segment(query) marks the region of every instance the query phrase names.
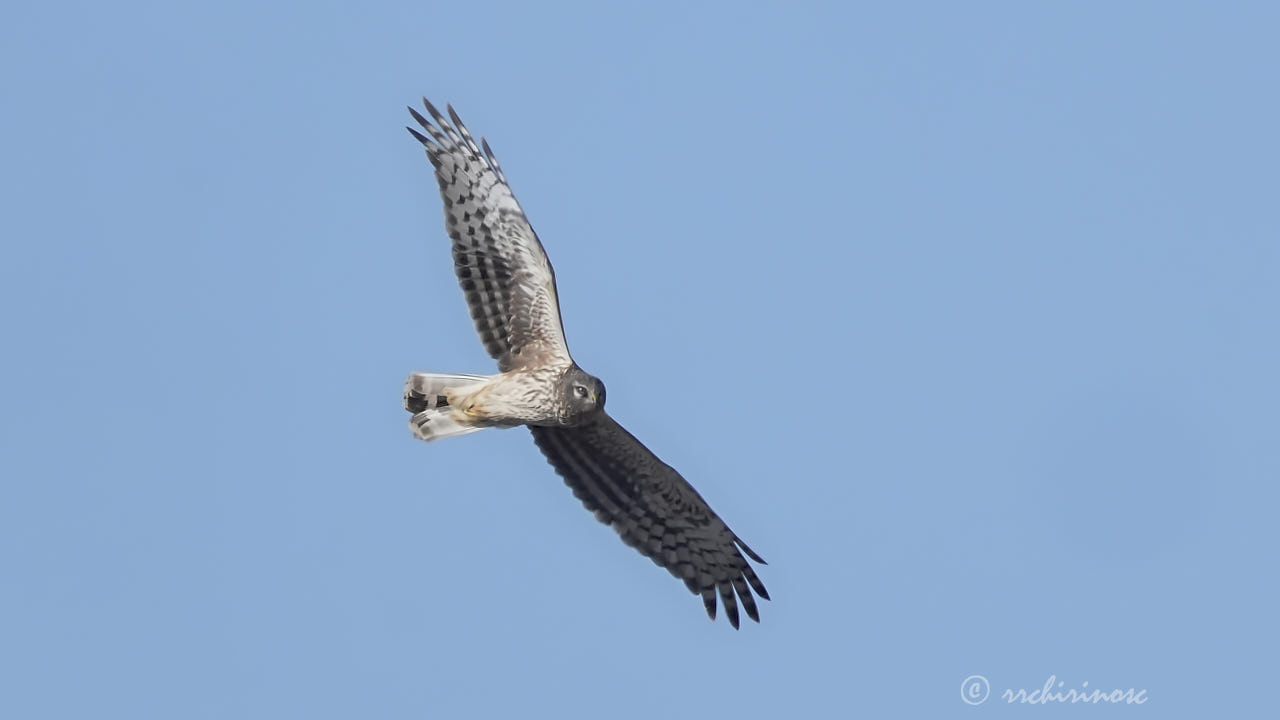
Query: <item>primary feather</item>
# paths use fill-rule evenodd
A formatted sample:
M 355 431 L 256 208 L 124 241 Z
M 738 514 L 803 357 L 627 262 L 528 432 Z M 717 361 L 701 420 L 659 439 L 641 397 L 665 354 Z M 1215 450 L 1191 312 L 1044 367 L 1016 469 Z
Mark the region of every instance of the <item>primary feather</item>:
M 412 108 L 408 109 L 427 134 L 407 128 L 423 145 L 432 164 L 444 204 L 446 228 L 452 243 L 455 272 L 464 292 L 477 331 L 485 347 L 503 372 L 522 366 L 570 360 L 560 318 L 553 268 L 540 242 L 511 191 L 491 150 L 479 148 L 452 108 L 448 108 L 452 123 L 424 99 L 424 104 L 434 123 Z

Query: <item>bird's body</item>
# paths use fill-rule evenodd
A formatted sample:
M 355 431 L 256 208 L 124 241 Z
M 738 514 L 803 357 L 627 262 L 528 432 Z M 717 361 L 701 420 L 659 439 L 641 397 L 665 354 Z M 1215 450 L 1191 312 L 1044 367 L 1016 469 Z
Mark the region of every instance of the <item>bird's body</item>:
M 512 427 L 520 425 L 551 425 L 564 423 L 568 418 L 567 405 L 554 389 L 559 378 L 571 368 L 567 364 L 518 369 L 494 376 L 492 380 L 477 390 L 460 398 L 463 413 L 477 423 L 501 427 Z
M 703 600 L 708 614 L 714 619 L 718 595 L 733 626 L 738 627 L 738 603 L 754 621 L 759 617 L 753 593 L 768 600 L 768 594 L 743 554 L 763 563 L 723 522 L 690 485 L 607 414 L 604 383 L 579 368 L 570 355 L 561 322 L 554 272 L 541 244 L 507 184 L 501 168 L 485 141 L 478 145 L 451 107 L 448 120 L 424 99 L 430 120 L 409 108 L 424 132 L 408 128 L 424 147 L 437 175 L 456 272 L 482 343 L 498 364 L 499 374 L 486 376 L 418 372 L 411 374 L 405 388 L 404 406 L 412 415 L 410 427 L 422 440 L 435 440 L 493 427 L 529 426 L 539 448 L 585 506 L 635 548 L 680 579 Z
M 519 368 L 492 376 L 467 376 L 413 372 L 405 386 L 405 408 L 414 414 L 410 424 L 416 436 L 424 440 L 433 440 L 441 437 L 432 426 L 432 421 L 444 413 L 459 426 L 479 429 L 490 427 L 514 427 L 522 425 L 563 426 L 576 424 L 583 419 L 571 399 L 558 389 L 565 379 L 583 372 L 573 364 L 551 365 Z

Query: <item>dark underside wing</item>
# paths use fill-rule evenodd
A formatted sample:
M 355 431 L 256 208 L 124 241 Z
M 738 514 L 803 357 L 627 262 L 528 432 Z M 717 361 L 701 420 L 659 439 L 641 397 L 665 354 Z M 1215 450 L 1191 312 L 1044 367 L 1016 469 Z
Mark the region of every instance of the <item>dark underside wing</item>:
M 624 541 L 685 582 L 688 589 L 702 597 L 709 616 L 715 619 L 718 593 L 732 626 L 739 627 L 738 604 L 752 620 L 760 621 L 752 590 L 764 600 L 770 597 L 746 557 L 764 565 L 764 561 L 736 536 L 683 477 L 662 461 L 602 410 L 592 422 L 576 427 L 530 427 L 536 443 L 579 500 L 601 521 L 616 529 Z

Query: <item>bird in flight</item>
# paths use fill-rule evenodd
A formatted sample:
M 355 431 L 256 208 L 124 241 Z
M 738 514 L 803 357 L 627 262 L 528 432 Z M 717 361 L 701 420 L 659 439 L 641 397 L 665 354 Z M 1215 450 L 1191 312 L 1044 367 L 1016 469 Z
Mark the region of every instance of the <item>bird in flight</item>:
M 426 442 L 489 428 L 527 426 L 540 450 L 582 503 L 626 542 L 677 578 L 702 599 L 709 617 L 715 619 L 718 595 L 732 627 L 739 627 L 739 604 L 751 620 L 760 621 L 754 594 L 769 600 L 768 593 L 746 558 L 764 565 L 764 560 L 739 539 L 686 480 L 635 438 L 605 411 L 605 383 L 581 369 L 571 357 L 563 330 L 553 268 L 539 240 L 508 185 L 498 161 L 484 139 L 478 145 L 450 105 L 447 118 L 423 98 L 429 119 L 413 108 L 408 110 L 421 129 L 406 128 L 423 145 L 439 186 L 457 276 L 482 343 L 498 364 L 498 375 L 473 375 L 414 372 L 405 384 L 404 401 L 413 434 Z

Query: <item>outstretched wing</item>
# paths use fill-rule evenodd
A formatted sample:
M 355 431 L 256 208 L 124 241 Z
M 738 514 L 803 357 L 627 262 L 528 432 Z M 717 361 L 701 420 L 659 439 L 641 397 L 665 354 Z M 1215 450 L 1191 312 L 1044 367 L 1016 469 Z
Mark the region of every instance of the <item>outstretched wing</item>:
M 764 561 L 736 536 L 680 474 L 662 461 L 602 410 L 589 424 L 571 427 L 530 426 L 535 442 L 573 492 L 600 521 L 612 526 L 626 542 L 683 581 L 692 592 L 701 595 L 710 618 L 715 619 L 718 592 L 732 627 L 739 627 L 738 603 L 752 620 L 760 621 L 752 591 L 767 600 L 769 595 L 744 555 L 764 565 Z
M 561 321 L 553 269 L 541 244 L 510 189 L 496 158 L 483 138 L 481 150 L 451 106 L 447 108 L 451 122 L 424 98 L 430 121 L 410 106 L 409 111 L 427 134 L 406 128 L 422 143 L 434 168 L 444 205 L 447 232 L 451 238 L 456 273 L 467 300 L 474 323 L 487 352 L 496 359 L 501 370 L 571 361 Z

